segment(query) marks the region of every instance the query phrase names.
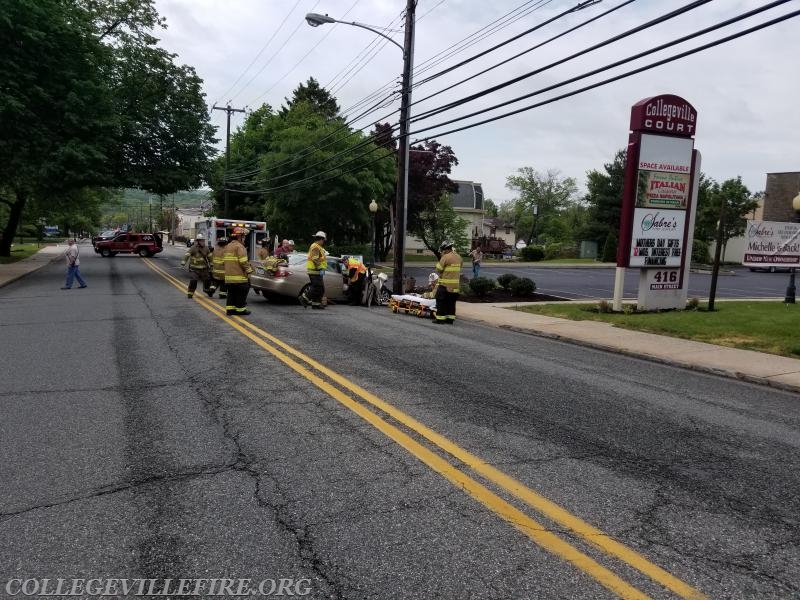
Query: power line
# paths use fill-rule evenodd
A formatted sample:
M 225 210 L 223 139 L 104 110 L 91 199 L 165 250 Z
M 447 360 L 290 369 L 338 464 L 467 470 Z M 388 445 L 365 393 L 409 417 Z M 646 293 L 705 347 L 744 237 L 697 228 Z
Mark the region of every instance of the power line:
M 419 138 L 413 143 L 418 143 L 438 137 L 466 130 L 540 107 L 631 76 L 686 57 L 744 36 L 800 15 L 800 9 L 739 32 L 667 58 L 651 63 L 647 65 L 541 102 L 512 111 L 459 128 L 441 132 L 423 138 Z M 414 134 L 459 121 L 494 109 L 562 86 L 648 54 L 668 46 L 665 45 L 611 64 L 604 67 L 547 87 L 504 103 L 458 118 L 411 132 Z M 760 12 L 792 0 L 777 0 L 777 1 L 733 19 L 727 20 L 725 24 L 736 21 L 755 12 Z M 682 42 L 696 35 L 681 37 Z M 711 30 L 720 28 L 718 25 L 706 29 Z M 674 45 L 677 41 L 669 45 Z
M 534 70 L 461 99 L 416 115 L 413 121 L 420 121 L 467 103 L 509 86 L 534 76 L 573 59 L 647 29 L 656 25 L 660 25 L 669 20 L 687 13 L 713 0 L 696 0 L 685 6 L 660 16 L 587 48 Z
M 433 135 L 416 139 L 413 143 L 418 143 L 476 127 L 568 98 L 680 59 L 731 41 L 777 24 L 800 15 L 800 9 L 756 25 L 752 27 L 697 47 L 632 70 L 546 100 L 538 103 L 458 128 L 437 133 Z M 589 72 L 516 99 L 516 101 L 556 88 L 619 65 L 710 32 L 747 18 L 785 3 L 791 0 L 777 0 L 765 6 L 742 14 L 671 42 Z M 376 151 L 377 147 L 341 164 L 314 175 L 286 185 L 257 190 L 243 191 L 243 193 L 265 193 L 299 186 L 316 179 L 320 176 L 334 171 L 338 171 L 362 157 Z M 463 119 L 456 119 L 411 132 L 412 135 L 451 123 Z M 324 181 L 358 170 L 353 169 L 326 179 Z M 493 107 L 468 116 L 472 116 L 497 108 Z M 375 160 L 386 158 L 390 154 Z M 366 165 L 359 165 L 358 169 L 362 168 Z
M 296 0 L 295 4 L 289 11 L 276 29 L 267 41 L 261 48 L 255 56 L 234 82 L 221 96 L 222 98 L 226 97 L 228 93 L 234 89 L 236 85 L 249 70 L 276 36 L 283 27 L 289 17 L 294 11 L 301 1 L 302 0 Z M 212 104 L 216 105 L 217 101 Z

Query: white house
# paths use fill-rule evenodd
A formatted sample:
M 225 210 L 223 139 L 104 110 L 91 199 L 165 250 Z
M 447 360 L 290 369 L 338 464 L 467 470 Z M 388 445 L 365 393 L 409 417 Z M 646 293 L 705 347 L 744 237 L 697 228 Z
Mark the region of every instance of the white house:
M 467 220 L 465 227 L 465 235 L 470 239 L 478 237 L 484 232 L 484 216 L 482 183 L 468 181 L 452 180 L 458 187 L 458 191 L 450 195 L 450 202 L 452 207 L 459 216 Z M 421 240 L 406 233 L 406 253 L 432 254 L 424 245 Z

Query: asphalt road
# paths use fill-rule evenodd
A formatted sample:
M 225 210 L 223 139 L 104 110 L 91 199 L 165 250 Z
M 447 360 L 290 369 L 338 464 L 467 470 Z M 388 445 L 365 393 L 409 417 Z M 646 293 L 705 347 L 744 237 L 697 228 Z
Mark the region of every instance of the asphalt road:
M 291 579 L 308 598 L 506 599 L 647 597 L 796 598 L 800 593 L 800 403 L 797 395 L 472 323 L 441 326 L 383 309 L 336 306 L 317 312 L 292 304 L 273 305 L 251 295 L 251 317 L 228 319 L 206 300 L 187 300 L 177 247 L 150 261 L 127 255 L 106 259 L 84 254 L 82 270 L 90 287 L 61 292 L 63 265 L 56 263 L 0 290 L 0 457 L 0 598 L 10 597 L 8 580 L 39 578 L 128 578 L 151 579 L 206 578 Z
M 481 267 L 481 275 L 494 279 L 505 273 L 512 273 L 518 276 L 531 278 L 537 285 L 537 292 L 576 301 L 613 297 L 615 269 L 600 267 L 541 267 L 514 265 L 509 266 L 489 263 Z M 743 267 L 727 268 L 718 276 L 716 297 L 722 299 L 769 298 L 783 298 L 789 281 L 789 273 L 752 272 Z M 704 298 L 709 296 L 712 275 L 708 272 L 692 272 L 689 278 L 688 297 Z M 627 298 L 637 298 L 639 269 L 627 269 L 623 295 Z M 425 282 L 432 268 L 407 265 L 407 271 L 419 282 Z M 471 267 L 466 263 L 464 273 L 471 277 Z

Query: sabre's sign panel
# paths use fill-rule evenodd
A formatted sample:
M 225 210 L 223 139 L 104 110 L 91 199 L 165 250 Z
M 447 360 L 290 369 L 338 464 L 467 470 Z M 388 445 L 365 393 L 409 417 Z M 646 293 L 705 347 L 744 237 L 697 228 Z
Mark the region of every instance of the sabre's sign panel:
M 764 267 L 775 266 L 779 267 L 794 266 L 800 266 L 800 223 L 756 221 L 747 221 L 746 240 L 743 261 L 743 266 Z
M 636 208 L 634 212 L 630 262 L 630 267 L 681 267 L 681 262 L 685 223 L 685 211 L 679 210 L 655 210 L 643 208 Z

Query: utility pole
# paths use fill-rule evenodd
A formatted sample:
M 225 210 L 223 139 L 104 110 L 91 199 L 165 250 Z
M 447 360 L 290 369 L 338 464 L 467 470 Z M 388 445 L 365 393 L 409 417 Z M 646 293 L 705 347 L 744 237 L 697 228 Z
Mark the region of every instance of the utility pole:
M 213 106 L 211 110 L 224 110 L 227 114 L 226 139 L 226 159 L 224 181 L 224 214 L 221 216 L 228 218 L 230 217 L 230 212 L 229 195 L 227 181 L 227 177 L 229 169 L 230 149 L 230 127 L 231 113 L 238 112 L 244 113 L 245 109 L 238 109 L 232 108 L 229 103 L 226 107 Z
M 407 222 L 409 163 L 409 124 L 414 44 L 415 11 L 417 0 L 407 0 L 403 51 L 404 59 L 402 76 L 398 156 L 398 179 L 396 203 L 396 220 L 394 248 L 393 290 L 395 294 L 405 293 L 403 276 L 404 266 L 405 241 Z

